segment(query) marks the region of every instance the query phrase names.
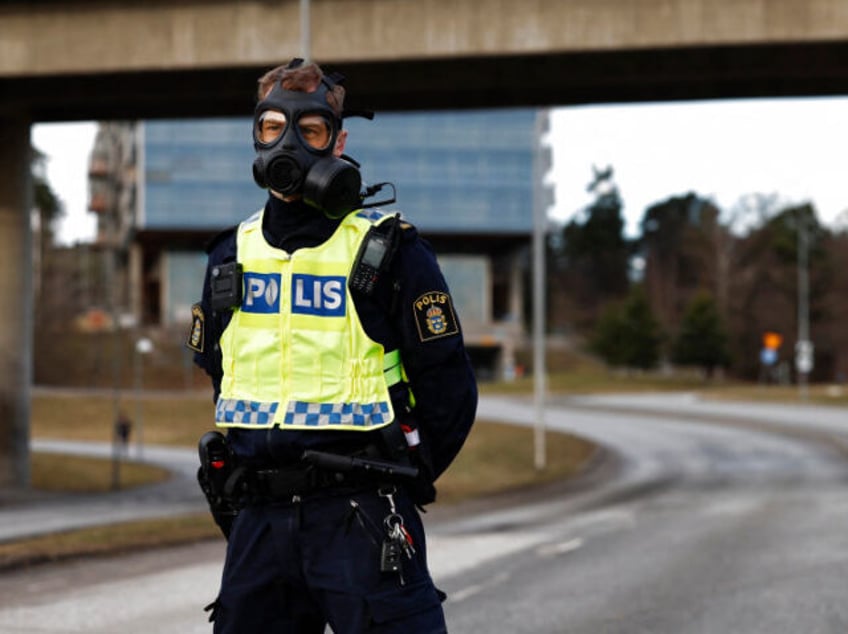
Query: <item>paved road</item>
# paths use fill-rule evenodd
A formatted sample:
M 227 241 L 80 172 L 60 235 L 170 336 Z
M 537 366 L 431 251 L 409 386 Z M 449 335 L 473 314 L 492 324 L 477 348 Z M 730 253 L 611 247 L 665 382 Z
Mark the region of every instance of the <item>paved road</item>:
M 637 398 L 601 397 L 562 400 L 550 416 L 551 427 L 559 426 L 561 414 L 568 414 L 568 427 L 622 451 L 628 476 L 617 483 L 620 495 L 606 497 L 615 503 L 588 506 L 574 514 L 538 509 L 536 522 L 528 518 L 504 524 L 514 534 L 535 534 L 539 540 L 530 548 L 450 578 L 444 586 L 452 598 L 447 606 L 453 632 L 492 632 L 595 634 L 834 633 L 848 632 L 848 530 L 848 462 L 848 410 L 702 402 L 688 396 L 647 396 Z M 484 415 L 509 417 L 510 403 L 491 399 L 482 406 Z M 486 533 L 485 518 L 470 530 Z M 720 415 L 722 424 L 706 422 Z
M 848 631 L 848 603 L 843 600 L 848 581 L 848 466 L 845 449 L 848 438 L 847 410 L 703 403 L 689 396 L 649 396 L 636 398 L 590 397 L 553 402 L 546 419 L 551 428 L 568 429 L 603 442 L 620 458 L 615 477 L 563 495 L 554 490 L 549 498 L 494 508 L 466 505 L 460 513 L 436 506 L 427 516 L 431 564 L 438 584 L 450 593 L 446 607 L 452 634 L 487 632 L 592 634 L 762 632 L 787 634 Z M 214 542 L 187 548 L 123 558 L 40 568 L 0 577 L 0 633 L 67 632 L 177 633 L 210 632 L 198 609 L 215 594 L 223 544 Z M 489 397 L 481 400 L 480 416 L 521 423 L 527 416 L 527 402 Z

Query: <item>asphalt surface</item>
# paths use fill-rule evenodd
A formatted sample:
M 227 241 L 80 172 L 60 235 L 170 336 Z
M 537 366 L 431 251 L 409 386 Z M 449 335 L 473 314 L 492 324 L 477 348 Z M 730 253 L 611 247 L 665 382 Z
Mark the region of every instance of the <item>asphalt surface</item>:
M 597 440 L 607 448 L 585 480 L 451 508 L 436 504 L 425 516 L 431 569 L 438 585 L 449 593 L 445 608 L 452 634 L 491 632 L 510 634 L 623 634 L 806 633 L 843 634 L 848 630 L 848 603 L 843 600 L 848 581 L 848 409 L 839 408 L 707 402 L 686 394 L 566 398 L 552 401 L 546 417 L 548 428 L 566 430 Z M 169 634 L 211 631 L 200 610 L 216 593 L 224 542 L 213 542 L 116 558 L 46 566 L 0 576 L 0 632 Z M 174 490 L 167 493 L 159 487 L 110 494 L 95 507 L 100 522 L 134 513 L 204 504 L 193 484 L 194 453 L 145 448 L 145 459 L 178 464 Z M 0 507 L 0 527 L 19 516 L 36 532 L 52 513 L 67 514 L 51 526 L 93 521 L 92 508 L 80 509 L 58 498 Z M 484 396 L 478 416 L 526 425 L 530 408 L 528 400 Z

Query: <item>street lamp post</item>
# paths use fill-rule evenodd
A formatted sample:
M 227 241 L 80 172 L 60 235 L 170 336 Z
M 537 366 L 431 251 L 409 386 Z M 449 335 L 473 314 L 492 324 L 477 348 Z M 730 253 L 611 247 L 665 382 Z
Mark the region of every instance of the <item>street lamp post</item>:
M 532 297 L 533 315 L 532 328 L 533 350 L 534 406 L 534 465 L 538 472 L 546 468 L 546 428 L 545 413 L 546 372 L 545 317 L 546 308 L 545 301 L 545 250 L 547 230 L 547 211 L 543 201 L 542 190 L 543 167 L 541 151 L 537 148 L 534 154 L 533 184 L 533 206 L 532 210 L 533 224 L 532 249 Z M 537 115 L 536 128 L 536 138 L 540 140 L 543 122 L 542 115 Z
M 803 401 L 808 399 L 808 375 L 811 371 L 813 366 L 813 348 L 809 330 L 809 248 L 808 219 L 799 214 L 797 232 L 798 301 L 797 299 L 798 340 L 796 344 L 796 367 L 800 397 Z
M 143 409 L 141 400 L 143 383 L 143 356 L 151 353 L 153 349 L 153 345 L 150 339 L 143 337 L 138 339 L 135 346 L 134 363 L 134 377 L 136 409 L 136 416 L 135 429 L 137 440 L 137 452 L 139 460 L 143 459 Z
M 311 23 L 310 0 L 300 0 L 300 12 L 301 46 L 301 54 L 306 63 L 310 62 L 311 54 Z

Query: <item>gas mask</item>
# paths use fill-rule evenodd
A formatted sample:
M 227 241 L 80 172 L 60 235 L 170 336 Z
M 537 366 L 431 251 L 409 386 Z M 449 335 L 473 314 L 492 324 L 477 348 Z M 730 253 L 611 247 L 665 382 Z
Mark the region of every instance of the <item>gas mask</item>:
M 342 122 L 328 104 L 327 94 L 332 85 L 326 76 L 316 91 L 309 93 L 285 90 L 278 83 L 256 107 L 254 118 L 254 145 L 257 155 L 253 165 L 254 179 L 261 188 L 269 188 L 285 196 L 301 195 L 306 203 L 333 218 L 339 218 L 362 205 L 361 176 L 355 162 L 334 156 L 333 152 Z

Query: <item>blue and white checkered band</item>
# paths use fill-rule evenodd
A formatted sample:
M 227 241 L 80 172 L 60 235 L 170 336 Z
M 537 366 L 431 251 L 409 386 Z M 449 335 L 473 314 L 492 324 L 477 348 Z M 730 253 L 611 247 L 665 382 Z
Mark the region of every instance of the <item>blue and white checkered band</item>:
M 222 423 L 245 424 L 254 424 L 258 426 L 267 426 L 273 424 L 274 416 L 279 406 L 278 402 L 260 402 L 235 399 L 219 399 L 216 405 L 216 422 Z
M 356 216 L 366 219 L 370 221 L 374 222 L 380 219 L 386 215 L 384 212 L 371 208 L 373 209 L 363 209 L 356 213 Z
M 343 425 L 365 427 L 385 424 L 390 422 L 389 413 L 389 405 L 386 401 L 371 404 L 353 403 L 312 403 L 300 401 L 291 401 L 288 405 L 282 425 L 315 426 L 313 427 Z

